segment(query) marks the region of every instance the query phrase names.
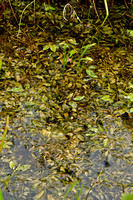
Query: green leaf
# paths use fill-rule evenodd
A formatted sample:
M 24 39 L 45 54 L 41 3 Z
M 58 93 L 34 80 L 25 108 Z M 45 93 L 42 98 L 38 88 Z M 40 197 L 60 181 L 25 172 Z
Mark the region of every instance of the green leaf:
M 98 77 L 92 70 L 86 69 L 86 73 L 91 77 L 94 78 L 98 78 Z
M 36 103 L 31 101 L 25 101 L 25 105 L 28 106 L 40 106 Z
M 51 44 L 53 45 L 50 44 L 50 49 L 54 52 L 56 52 L 56 51 L 58 48 L 59 47 L 55 44 Z
M 69 42 L 74 45 L 78 45 L 78 43 L 77 43 L 75 38 L 70 38 L 72 39 L 68 39 Z
M 25 90 L 21 87 L 14 87 L 16 88 L 12 88 L 11 91 L 14 92 L 23 92 Z
M 93 132 L 98 133 L 99 132 L 98 128 L 91 127 L 93 128 L 89 129 Z
M 100 98 L 101 99 L 105 101 L 111 101 L 111 99 L 109 95 L 105 95 Z
M 78 96 L 74 98 L 75 101 L 79 101 L 83 99 L 84 99 L 85 96 Z
M 84 57 L 86 58 L 82 58 L 82 60 L 88 61 L 92 61 L 94 60 L 90 57 Z
M 74 50 L 69 51 L 70 57 L 76 53 L 77 53 L 77 50 L 73 49 Z
M 45 4 L 45 9 L 46 11 L 53 10 L 57 10 L 55 8 L 49 5 Z
M 82 47 L 82 49 L 85 48 L 83 49 L 87 49 L 95 45 L 97 43 L 92 43 L 94 44 L 89 44 L 85 46 Z
M 11 169 L 13 169 L 14 171 L 15 167 L 15 163 L 12 161 L 10 161 L 9 165 Z
M 21 171 L 19 170 L 24 171 L 25 171 L 31 168 L 31 165 L 21 165 L 23 166 L 19 165 L 16 169 L 16 171 Z
M 67 196 L 76 184 L 80 182 L 81 181 L 76 181 L 76 182 L 72 184 L 72 185 L 68 190 L 64 196 L 63 200 L 65 200 Z
M 11 175 L 9 175 L 4 178 L 4 182 L 6 186 L 9 184 L 11 177 Z
M 70 93 L 67 97 L 68 98 L 72 98 L 72 97 L 74 93 Z
M 95 45 L 97 43 L 92 43 L 94 44 L 89 44 L 85 46 L 82 47 L 82 49 L 84 49 L 80 56 L 80 59 L 76 67 L 76 71 L 77 70 L 83 57 L 85 53 L 88 49 L 89 48 Z
M 103 27 L 103 32 L 106 34 L 111 35 L 113 33 L 112 28 L 107 25 Z
M 84 134 L 89 137 L 92 137 L 98 134 L 94 133 L 93 134 L 91 133 L 86 133 L 88 134 Z
M 131 93 L 127 96 L 126 97 L 127 99 L 131 99 L 129 100 L 133 102 L 133 94 Z
M 52 10 L 56 10 L 54 7 L 50 6 L 49 5 L 49 9 Z
M 133 88 L 133 84 L 129 82 L 129 88 Z
M 64 46 L 63 47 L 65 51 L 68 47 L 69 49 L 69 45 L 65 43 L 64 42 Z
M 50 48 L 49 45 L 45 45 L 43 48 L 43 50 L 48 50 Z
M 3 197 L 1 189 L 0 190 L 0 200 L 4 200 Z
M 0 58 L 0 71 L 2 67 L 2 60 Z
M 130 111 L 130 113 L 133 113 L 133 108 L 131 108 Z
M 77 108 L 77 103 L 75 102 L 69 102 L 68 104 L 73 108 Z
M 63 42 L 59 43 L 60 47 L 61 45 L 64 50 L 65 50 L 70 47 L 69 46 L 64 40 Z
M 130 36 L 133 37 L 133 30 L 127 30 L 127 34 L 128 32 Z
M 126 194 L 122 195 L 122 196 L 121 200 L 133 200 L 133 194 Z
M 108 143 L 108 138 L 107 138 L 103 140 L 103 146 L 106 147 Z
M 89 66 L 89 69 L 93 69 L 97 68 L 93 65 Z

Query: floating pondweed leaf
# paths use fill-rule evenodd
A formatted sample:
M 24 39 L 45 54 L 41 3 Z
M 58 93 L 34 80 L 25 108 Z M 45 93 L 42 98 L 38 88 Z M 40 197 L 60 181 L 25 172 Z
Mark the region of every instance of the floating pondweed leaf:
M 33 200 L 37 200 L 41 198 L 43 195 L 45 191 L 43 189 L 42 191 L 38 193 L 38 194 L 33 197 Z
M 74 93 L 70 93 L 67 97 L 68 98 L 72 98 Z
M 15 167 L 16 167 L 14 162 L 12 161 L 10 161 L 9 165 L 11 169 L 13 169 L 14 171 Z
M 91 133 L 87 133 L 85 134 L 86 136 L 90 136 L 91 137 L 91 136 L 94 136 L 97 135 L 99 131 L 99 129 L 96 127 L 92 127 L 91 124 L 88 124 L 88 128 L 89 128 L 89 130 Z M 93 132 L 93 133 L 92 133 Z
M 71 88 L 73 84 L 71 81 L 67 86 L 67 88 Z
M 69 114 L 68 113 L 63 113 L 63 114 L 66 120 L 67 118 L 68 120 Z
M 81 59 L 82 60 L 88 61 L 92 61 L 94 60 L 90 57 L 86 57 Z
M 2 60 L 0 58 L 0 71 L 2 67 Z
M 128 95 L 124 97 L 126 98 L 133 102 L 133 94 L 131 93 Z
M 59 46 L 63 47 L 64 51 L 65 50 L 70 47 L 69 46 L 64 40 L 63 42 L 59 43 Z
M 103 140 L 103 146 L 106 147 L 108 143 L 108 138 L 107 138 Z
M 133 88 L 133 84 L 129 82 L 129 84 L 128 82 L 129 88 Z
M 5 144 L 4 142 L 3 148 L 5 148 L 10 149 L 13 144 L 12 142 L 8 141 L 7 140 Z M 1 136 L 0 138 L 1 140 Z
M 113 33 L 112 28 L 107 25 L 103 27 L 103 30 L 105 34 L 110 35 Z
M 69 102 L 68 104 L 73 108 L 77 108 L 77 103 L 75 102 Z
M 4 182 L 6 186 L 9 184 L 11 176 L 9 174 L 8 176 L 4 177 L 3 183 Z
M 53 10 L 51 11 L 57 10 L 55 8 L 47 4 L 45 4 L 45 9 L 46 11 Z
M 98 78 L 98 77 L 92 70 L 88 69 L 86 69 L 86 73 L 91 77 L 94 78 Z
M 133 36 L 133 30 L 127 30 L 127 32 L 132 38 Z
M 72 38 L 68 39 L 69 42 L 74 45 L 78 45 L 78 43 L 77 43 L 75 38 Z
M 83 99 L 84 99 L 85 96 L 78 96 L 74 98 L 75 101 L 79 101 Z
M 89 129 L 92 130 L 90 131 L 97 133 L 99 132 L 98 128 L 93 127 Z
M 69 51 L 69 56 L 72 57 L 72 55 L 73 55 L 78 52 L 76 49 L 73 49 Z
M 91 134 L 93 133 L 86 133 L 85 135 L 89 137 L 92 137 L 98 134 L 95 133 Z
M 90 65 L 89 68 L 90 69 L 94 69 L 97 68 L 93 65 Z
M 43 48 L 43 50 L 48 50 L 50 48 L 49 45 L 45 45 Z
M 55 44 L 51 44 L 50 42 L 49 46 L 51 50 L 51 51 L 56 52 L 56 51 L 59 47 Z
M 18 165 L 18 167 L 14 170 L 17 171 L 25 171 L 31 168 L 31 165 Z
M 43 47 L 43 50 L 48 50 L 50 47 L 51 51 L 56 52 L 56 51 L 59 47 L 55 44 L 50 43 L 48 44 Z
M 130 111 L 130 113 L 133 113 L 133 108 L 131 108 Z
M 21 92 L 25 91 L 24 90 L 20 85 L 19 87 L 15 87 L 10 90 L 10 91 L 18 93 Z
M 44 80 L 44 77 L 41 75 L 35 75 L 37 76 L 33 76 L 38 79 Z
M 36 103 L 31 101 L 25 101 L 25 105 L 28 107 L 29 106 L 38 106 L 40 105 Z
M 48 87 L 52 86 L 51 85 L 51 83 L 44 83 L 42 84 Z
M 101 99 L 104 101 L 111 101 L 111 99 L 110 95 L 105 95 L 100 98 Z
M 76 134 L 76 136 L 80 141 L 84 141 L 85 140 L 83 136 L 80 134 Z

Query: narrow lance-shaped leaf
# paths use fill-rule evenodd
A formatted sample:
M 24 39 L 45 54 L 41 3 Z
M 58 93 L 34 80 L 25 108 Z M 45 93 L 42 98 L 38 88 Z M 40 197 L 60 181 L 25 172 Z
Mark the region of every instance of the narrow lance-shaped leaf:
M 0 71 L 2 67 L 2 60 L 0 58 Z
M 76 70 L 77 70 L 79 66 L 83 56 L 87 50 L 89 48 L 95 45 L 97 43 L 92 43 L 94 44 L 89 44 L 83 47 L 82 48 L 82 49 L 85 48 L 81 54 L 80 59 L 77 65 Z
M 86 69 L 86 73 L 91 77 L 94 78 L 98 78 L 98 77 L 92 70 Z

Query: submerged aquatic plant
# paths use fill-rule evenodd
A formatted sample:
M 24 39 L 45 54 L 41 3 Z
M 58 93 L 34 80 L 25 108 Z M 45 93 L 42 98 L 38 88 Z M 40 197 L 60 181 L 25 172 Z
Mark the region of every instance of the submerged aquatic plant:
M 73 183 L 73 185 L 69 188 L 64 197 L 63 200 L 65 200 L 68 195 L 74 187 L 74 186 L 78 184 L 78 186 L 76 190 L 75 199 L 76 200 L 80 200 L 81 193 L 83 188 L 83 184 L 81 187 L 79 191 L 79 185 L 80 181 L 75 181 L 77 182 Z

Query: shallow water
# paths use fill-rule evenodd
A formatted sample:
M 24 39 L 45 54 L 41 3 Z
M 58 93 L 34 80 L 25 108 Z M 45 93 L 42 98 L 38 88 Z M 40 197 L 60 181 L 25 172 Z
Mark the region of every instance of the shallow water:
M 25 102 L 26 96 L 17 93 L 18 94 L 10 94 L 15 101 L 22 106 L 15 112 L 14 110 L 10 110 L 10 118 L 9 129 L 6 141 L 7 147 L 3 148 L 0 165 L 1 170 L 1 186 L 4 198 L 5 199 L 30 199 L 62 199 L 72 183 L 76 182 L 78 179 L 80 182 L 79 189 L 83 184 L 83 189 L 81 195 L 81 199 L 119 199 L 123 191 L 127 193 L 132 192 L 132 169 L 132 158 L 133 154 L 132 150 L 131 131 L 130 127 L 124 126 L 123 122 L 120 117 L 107 115 L 108 109 L 94 110 L 90 120 L 88 117 L 80 122 L 81 114 L 75 119 L 71 118 L 61 124 L 47 122 L 44 118 L 45 111 L 42 111 L 39 106 L 39 100 L 35 100 L 35 104 L 27 106 Z M 97 112 L 101 113 L 102 124 L 101 127 L 98 123 L 94 123 Z M 67 199 L 75 199 L 76 185 L 69 195 Z M 27 170 L 17 169 L 18 165 L 22 166 L 29 165 Z M 14 169 L 9 168 L 9 164 L 12 160 L 15 164 Z M 3 117 L 1 117 L 1 127 L 4 127 Z M 22 102 L 15 99 L 20 95 Z M 89 128 L 83 124 L 91 124 Z M 6 188 L 5 186 L 6 180 L 8 183 Z M 36 92 L 37 97 L 39 97 L 37 90 Z M 91 137 L 86 135 L 91 133 Z M 89 115 L 89 111 L 85 113 Z

